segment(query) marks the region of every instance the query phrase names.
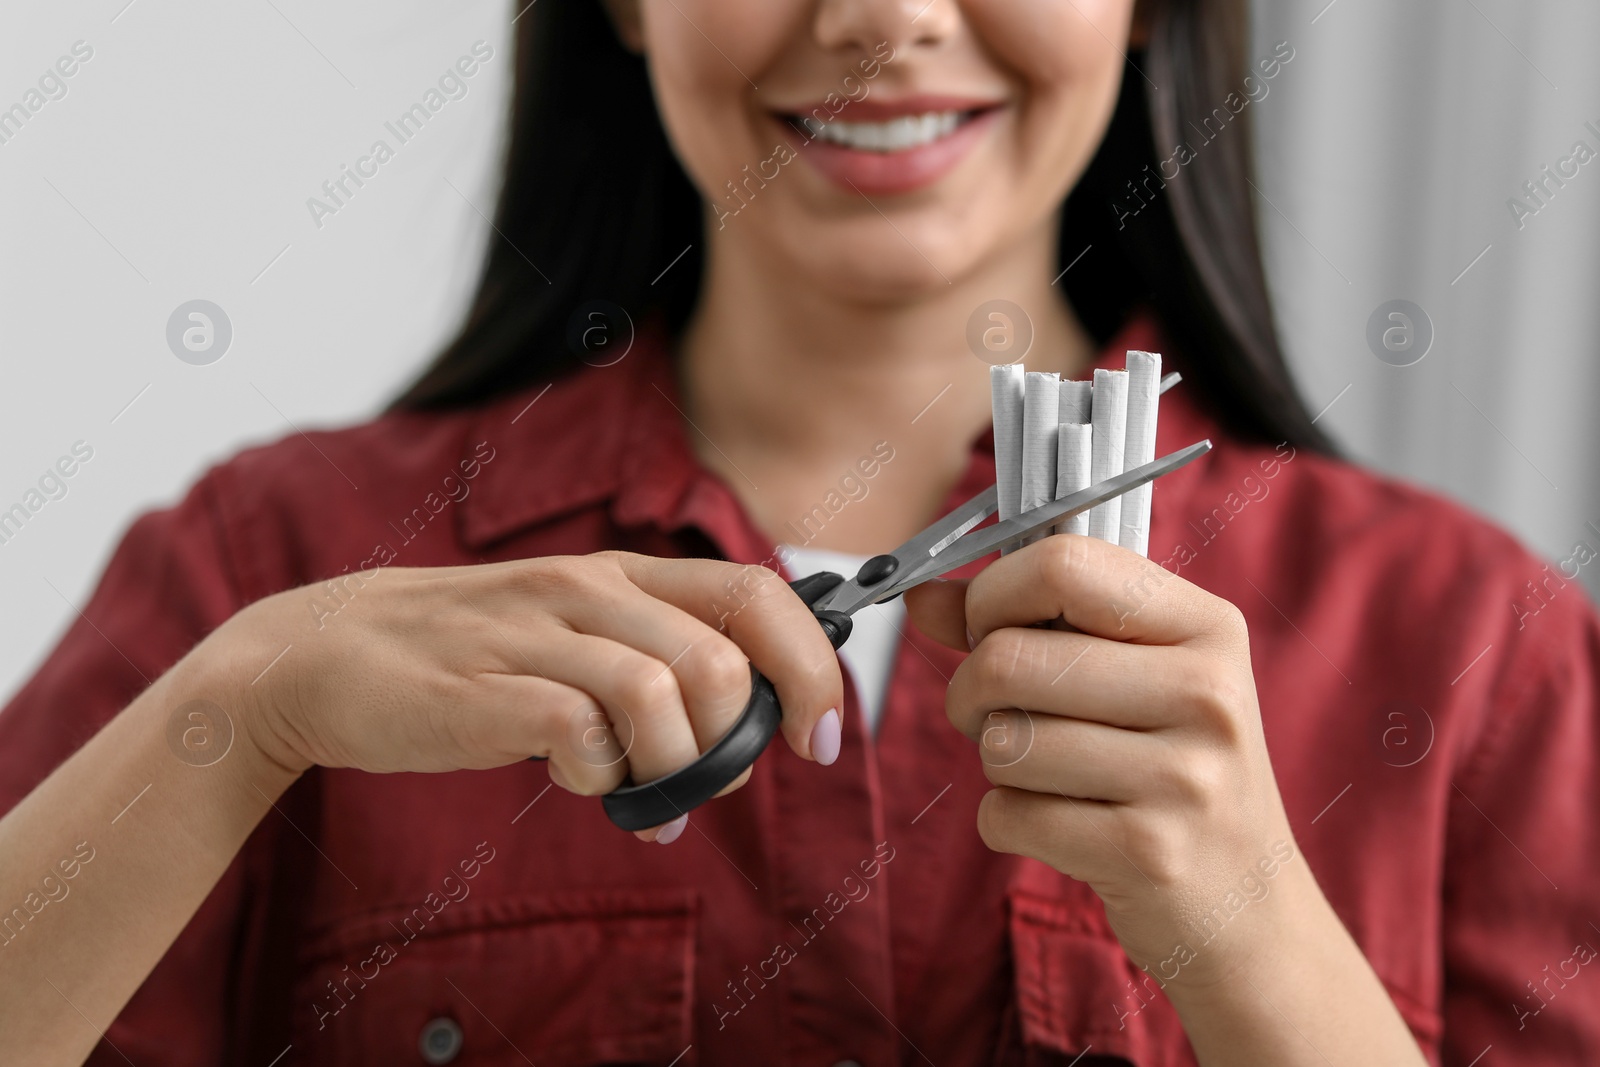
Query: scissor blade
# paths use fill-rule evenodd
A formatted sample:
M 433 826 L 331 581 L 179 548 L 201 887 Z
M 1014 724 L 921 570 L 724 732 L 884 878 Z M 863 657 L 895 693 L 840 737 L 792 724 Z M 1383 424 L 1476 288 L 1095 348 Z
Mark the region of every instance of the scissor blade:
M 875 602 L 885 600 L 927 580 L 981 558 L 1001 548 L 1018 543 L 1048 527 L 1096 506 L 1185 465 L 1212 448 L 1210 440 L 1202 440 L 1144 465 L 985 529 L 970 533 L 956 541 L 949 549 L 910 571 L 895 574 L 896 580 L 873 593 Z
M 898 562 L 896 573 L 902 573 L 927 561 L 998 510 L 996 487 L 992 485 L 923 530 L 890 553 Z M 846 580 L 821 598 L 814 606 L 814 610 L 831 610 L 852 614 L 868 603 L 882 598 L 877 590 L 887 585 L 887 577 L 875 584 L 863 586 L 852 576 L 846 576 Z

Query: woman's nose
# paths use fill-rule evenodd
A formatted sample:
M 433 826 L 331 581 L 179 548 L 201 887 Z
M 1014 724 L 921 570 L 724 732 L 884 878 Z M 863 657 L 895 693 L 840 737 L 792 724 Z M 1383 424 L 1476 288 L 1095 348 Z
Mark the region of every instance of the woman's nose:
M 869 53 L 886 42 L 898 53 L 916 46 L 936 46 L 948 38 L 960 22 L 959 0 L 819 0 L 814 21 L 814 31 L 818 44 L 831 51 L 854 49 Z

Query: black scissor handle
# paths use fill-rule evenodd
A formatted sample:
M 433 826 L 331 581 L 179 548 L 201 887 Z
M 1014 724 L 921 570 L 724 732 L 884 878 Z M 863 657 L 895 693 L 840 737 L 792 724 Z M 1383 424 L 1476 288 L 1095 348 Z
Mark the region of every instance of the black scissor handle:
M 651 782 L 635 786 L 630 779 L 602 798 L 602 806 L 612 822 L 623 830 L 636 831 L 663 824 L 708 801 L 750 767 L 769 744 L 781 724 L 782 713 L 774 687 L 768 679 L 751 666 L 752 687 L 750 699 L 733 727 L 710 749 L 689 764 Z M 547 757 L 529 757 L 542 762 Z
M 635 785 L 629 780 L 602 798 L 604 810 L 613 823 L 622 829 L 633 831 L 664 824 L 708 801 L 752 766 L 778 730 L 783 715 L 772 683 L 752 666 L 752 688 L 749 702 L 732 728 L 713 746 L 689 764 L 651 782 Z M 809 606 L 845 580 L 840 575 L 824 572 L 789 583 Z M 835 648 L 843 644 L 851 629 L 850 616 L 826 610 L 814 613 Z
M 752 696 L 735 724 L 718 742 L 692 762 L 663 777 L 641 785 L 626 783 L 601 798 L 604 810 L 613 823 L 624 830 L 634 831 L 664 824 L 710 800 L 754 763 L 778 730 L 783 715 L 772 682 L 752 667 Z

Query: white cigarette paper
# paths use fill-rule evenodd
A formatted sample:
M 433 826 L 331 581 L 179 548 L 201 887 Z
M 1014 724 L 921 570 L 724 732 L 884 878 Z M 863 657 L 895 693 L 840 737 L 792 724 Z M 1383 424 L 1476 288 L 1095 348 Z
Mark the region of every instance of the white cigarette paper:
M 1066 380 L 1061 382 L 1059 399 L 1060 415 L 1060 423 L 1091 423 L 1093 382 L 1085 381 Z
M 1096 368 L 1093 376 L 1091 473 L 1094 484 L 1123 473 L 1127 407 L 1128 374 L 1127 370 L 1109 370 Z M 1115 497 L 1095 507 L 1089 512 L 1089 535 L 1113 543 L 1118 543 L 1121 511 L 1121 497 Z
M 1157 419 L 1161 372 L 1161 357 L 1159 353 L 1130 350 L 1126 354 L 1127 384 L 1126 419 L 1123 470 L 1133 469 L 1155 460 Z M 1118 537 L 1119 545 L 1147 556 L 1153 484 L 1147 483 L 1126 493 L 1122 501 Z
M 1059 405 L 1060 375 L 1053 372 L 1026 372 L 1022 446 L 1020 512 L 1024 513 L 1053 501 L 1056 484 L 1057 444 L 1059 429 Z M 1027 544 L 1049 534 L 1046 529 L 1022 543 Z
M 1058 450 L 1057 500 L 1091 485 L 1091 449 L 1092 382 L 1067 380 L 1061 383 L 1059 397 L 1061 427 Z M 1088 512 L 1082 512 L 1056 525 L 1054 532 L 1088 535 Z M 1081 431 L 1068 428 L 1081 425 Z
M 1024 368 L 1018 364 L 991 367 L 991 392 L 998 512 L 997 521 L 1004 521 L 1020 514 L 1023 429 L 1025 398 Z
M 1063 422 L 1059 428 L 1056 497 L 1060 499 L 1092 485 L 1092 424 L 1086 422 Z M 1083 511 L 1057 524 L 1054 533 L 1071 533 L 1085 535 L 1089 534 L 1089 512 Z

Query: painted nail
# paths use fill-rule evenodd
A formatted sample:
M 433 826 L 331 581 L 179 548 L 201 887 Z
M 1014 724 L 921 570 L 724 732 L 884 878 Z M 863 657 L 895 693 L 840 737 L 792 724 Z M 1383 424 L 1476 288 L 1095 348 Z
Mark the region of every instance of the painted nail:
M 977 642 L 969 627 L 966 631 L 966 639 L 970 650 L 974 650 Z
M 685 814 L 662 826 L 655 840 L 660 844 L 669 844 L 677 839 L 683 833 L 689 817 Z
M 812 755 L 819 764 L 830 765 L 836 761 L 840 751 L 842 739 L 842 730 L 840 717 L 836 709 L 830 709 L 815 725 L 812 731 L 810 742 Z

